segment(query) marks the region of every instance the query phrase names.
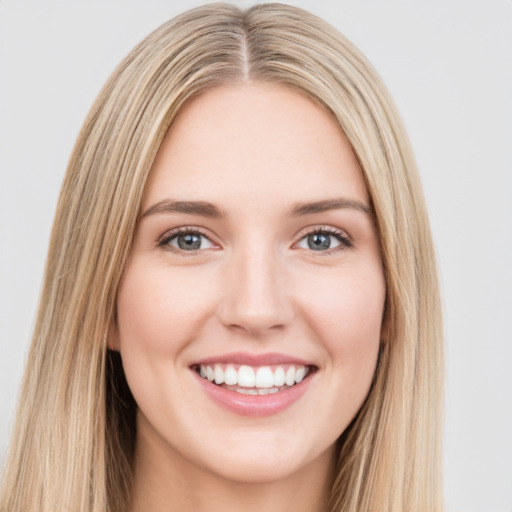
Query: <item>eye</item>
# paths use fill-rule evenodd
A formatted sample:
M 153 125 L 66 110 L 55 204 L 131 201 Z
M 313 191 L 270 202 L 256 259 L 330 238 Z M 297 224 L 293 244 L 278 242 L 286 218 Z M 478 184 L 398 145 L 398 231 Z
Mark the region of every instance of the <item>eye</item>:
M 173 231 L 164 235 L 157 245 L 178 252 L 193 252 L 201 250 L 210 249 L 216 247 L 214 243 L 205 235 L 198 230 L 186 228 L 181 228 L 181 229 Z
M 352 244 L 349 238 L 344 232 L 338 230 L 324 229 L 326 228 L 316 230 L 307 234 L 302 238 L 299 241 L 296 245 L 298 248 L 310 250 L 318 252 L 332 252 L 334 251 L 352 247 Z

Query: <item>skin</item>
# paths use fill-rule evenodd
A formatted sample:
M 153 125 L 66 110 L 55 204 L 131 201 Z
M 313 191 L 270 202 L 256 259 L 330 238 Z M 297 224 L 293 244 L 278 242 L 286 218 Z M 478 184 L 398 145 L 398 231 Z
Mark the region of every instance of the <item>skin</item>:
M 353 205 L 299 215 L 289 213 L 295 204 L 343 198 L 369 207 L 369 198 L 359 165 L 341 128 L 325 110 L 300 93 L 279 85 L 251 82 L 242 85 L 217 87 L 190 101 L 182 110 L 165 137 L 151 171 L 142 206 L 143 214 L 164 200 L 210 202 L 224 213 L 220 219 L 193 212 L 153 211 L 141 217 L 118 297 L 118 333 L 112 347 L 120 350 L 128 382 L 139 408 L 132 511 L 190 511 L 318 511 L 327 510 L 328 493 L 334 473 L 335 442 L 357 413 L 367 395 L 377 362 L 385 295 L 385 280 L 372 215 Z M 200 359 L 240 351 L 255 354 L 275 352 L 303 358 L 317 367 L 303 396 L 280 413 L 254 419 L 223 408 L 206 395 L 189 365 Z M 171 230 L 192 228 L 204 234 L 199 251 L 181 251 Z M 328 250 L 311 250 L 308 235 L 323 229 L 331 246 Z M 332 233 L 343 235 L 340 242 Z

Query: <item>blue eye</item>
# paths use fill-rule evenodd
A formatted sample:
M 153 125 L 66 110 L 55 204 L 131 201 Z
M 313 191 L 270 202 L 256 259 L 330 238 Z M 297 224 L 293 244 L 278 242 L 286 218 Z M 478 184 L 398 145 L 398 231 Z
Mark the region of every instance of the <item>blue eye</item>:
M 318 252 L 325 252 L 338 249 L 352 247 L 352 244 L 347 236 L 341 232 L 332 232 L 324 230 L 320 230 L 310 233 L 305 236 L 298 242 L 297 247 Z
M 189 252 L 213 248 L 214 244 L 204 235 L 199 232 L 191 230 L 183 231 L 172 233 L 162 239 L 159 245 L 170 248 L 173 250 Z

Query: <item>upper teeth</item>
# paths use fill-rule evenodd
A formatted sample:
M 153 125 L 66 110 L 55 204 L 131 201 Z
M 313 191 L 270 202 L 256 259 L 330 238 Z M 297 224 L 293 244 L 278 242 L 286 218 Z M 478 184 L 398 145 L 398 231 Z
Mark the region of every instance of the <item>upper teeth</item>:
M 236 366 L 231 364 L 225 365 L 216 364 L 214 365 L 200 365 L 200 376 L 218 385 L 224 384 L 229 385 L 237 385 L 241 387 L 252 388 L 271 388 L 285 386 L 291 386 L 302 381 L 308 372 L 308 368 L 303 365 L 297 365 L 252 367 L 247 365 Z

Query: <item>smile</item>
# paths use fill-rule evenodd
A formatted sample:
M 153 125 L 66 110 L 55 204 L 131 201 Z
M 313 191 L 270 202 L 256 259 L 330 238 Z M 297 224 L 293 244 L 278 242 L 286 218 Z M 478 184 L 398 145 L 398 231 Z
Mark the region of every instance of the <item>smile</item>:
M 266 395 L 276 393 L 290 388 L 303 381 L 306 376 L 310 373 L 311 367 L 307 365 L 297 365 L 291 364 L 285 365 L 263 366 L 258 367 L 246 365 L 222 364 L 201 364 L 194 368 L 197 373 L 204 379 L 216 385 L 228 390 L 247 395 Z
M 230 411 L 239 415 L 255 417 L 263 417 L 281 413 L 298 401 L 307 391 L 314 380 L 319 368 L 308 361 L 284 354 L 270 353 L 262 354 L 232 353 L 225 355 L 212 357 L 194 362 L 190 367 L 200 388 L 213 402 Z

